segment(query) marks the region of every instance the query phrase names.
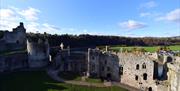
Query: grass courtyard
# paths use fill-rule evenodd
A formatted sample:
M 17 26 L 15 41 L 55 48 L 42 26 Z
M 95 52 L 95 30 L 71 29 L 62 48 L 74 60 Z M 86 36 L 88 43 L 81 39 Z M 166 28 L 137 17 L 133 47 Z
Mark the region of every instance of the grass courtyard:
M 49 77 L 45 72 L 41 71 L 35 71 L 31 72 L 16 72 L 8 74 L 0 74 L 0 91 L 128 91 L 126 90 L 116 86 L 103 88 L 93 87 L 82 86 L 66 84 L 64 83 L 60 83 L 55 81 L 50 78 Z
M 66 80 L 72 80 L 79 81 L 83 81 L 91 83 L 103 83 L 100 79 L 94 78 L 85 78 L 85 80 L 82 80 L 82 76 L 78 75 L 80 74 L 69 72 L 60 72 L 59 75 L 60 77 Z M 69 74 L 70 74 L 70 75 L 69 76 Z

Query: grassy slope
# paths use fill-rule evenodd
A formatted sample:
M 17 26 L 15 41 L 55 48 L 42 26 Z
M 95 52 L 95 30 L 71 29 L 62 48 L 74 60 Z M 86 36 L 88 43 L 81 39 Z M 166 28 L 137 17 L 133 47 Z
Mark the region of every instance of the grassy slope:
M 91 87 L 81 86 L 72 85 L 68 84 L 60 83 L 54 81 L 47 76 L 45 72 L 15 72 L 17 73 L 13 73 L 6 75 L 0 75 L 0 91 L 128 91 L 118 87 L 100 88 Z
M 126 49 L 130 50 L 136 47 L 137 48 L 144 48 L 146 51 L 151 52 L 155 52 L 158 48 L 160 46 L 152 46 L 148 47 L 138 46 L 131 46 L 127 47 L 115 46 L 116 47 L 112 47 L 109 49 L 116 50 L 120 50 L 120 48 Z M 180 50 L 180 45 L 175 45 L 173 46 L 167 46 L 172 50 Z

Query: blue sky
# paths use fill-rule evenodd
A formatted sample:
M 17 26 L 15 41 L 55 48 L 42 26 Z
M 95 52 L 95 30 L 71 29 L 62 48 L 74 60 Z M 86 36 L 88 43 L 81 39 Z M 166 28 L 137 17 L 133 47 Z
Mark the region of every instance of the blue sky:
M 151 36 L 155 37 L 174 36 L 180 36 L 180 0 L 0 0 L 0 30 L 10 30 L 18 25 L 20 21 L 23 21 L 28 33 L 29 32 L 38 32 L 42 33 L 45 32 L 53 34 L 66 34 L 64 33 L 73 34 L 85 34 L 108 35 L 129 36 L 134 37 Z

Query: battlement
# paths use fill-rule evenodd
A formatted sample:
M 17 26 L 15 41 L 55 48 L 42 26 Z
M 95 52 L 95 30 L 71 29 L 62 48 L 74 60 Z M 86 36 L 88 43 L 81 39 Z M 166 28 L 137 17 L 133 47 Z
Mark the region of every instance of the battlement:
M 19 26 L 17 26 L 17 27 L 12 29 L 14 33 L 15 32 L 26 32 L 26 28 L 25 30 L 23 22 L 20 22 Z

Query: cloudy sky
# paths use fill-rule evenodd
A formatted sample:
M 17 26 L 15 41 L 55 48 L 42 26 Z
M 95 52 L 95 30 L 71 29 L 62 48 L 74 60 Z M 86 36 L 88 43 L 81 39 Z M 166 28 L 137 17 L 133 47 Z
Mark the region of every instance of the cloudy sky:
M 73 34 L 86 34 L 111 35 L 128 36 L 135 37 L 140 36 L 138 37 L 147 36 L 159 37 L 170 36 L 180 36 L 180 0 L 0 0 L 0 30 L 8 30 L 10 31 L 20 23 L 18 22 L 24 22 L 25 27 L 27 30 L 27 32 L 38 32 L 42 33 L 45 32 L 53 34 L 66 34 L 64 33 Z

